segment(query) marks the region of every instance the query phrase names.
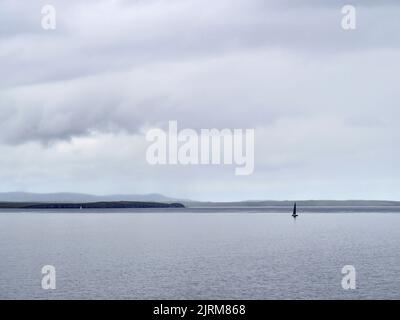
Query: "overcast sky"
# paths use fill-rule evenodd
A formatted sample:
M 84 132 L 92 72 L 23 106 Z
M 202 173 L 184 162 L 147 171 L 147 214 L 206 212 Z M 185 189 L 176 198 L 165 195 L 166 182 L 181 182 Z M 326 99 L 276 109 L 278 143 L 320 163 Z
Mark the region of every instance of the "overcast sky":
M 212 0 L 62 1 L 28 1 L 0 0 L 0 191 L 115 193 L 160 193 L 175 197 L 216 200 L 269 199 L 400 199 L 400 130 L 399 126 L 400 108 L 400 1 L 390 1 Z M 146 162 L 145 153 L 149 143 L 145 139 L 146 129 L 153 127 L 165 127 L 169 120 L 177 120 L 179 128 L 255 128 L 255 170 L 251 176 L 235 176 L 233 166 L 151 166 Z M 351 3 L 357 8 L 357 30 L 346 31 L 341 28 L 341 7 Z M 57 30 L 42 30 L 42 6 L 50 3 L 55 6 L 57 14 Z

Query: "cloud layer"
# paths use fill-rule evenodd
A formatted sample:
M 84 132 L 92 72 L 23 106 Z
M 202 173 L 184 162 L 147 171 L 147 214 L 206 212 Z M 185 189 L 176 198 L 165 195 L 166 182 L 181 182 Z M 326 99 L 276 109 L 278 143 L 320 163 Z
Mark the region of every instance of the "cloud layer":
M 397 1 L 353 1 L 357 11 L 357 30 L 345 31 L 341 27 L 343 1 L 271 1 L 219 0 L 206 3 L 200 0 L 144 1 L 83 1 L 77 2 L 53 1 L 57 14 L 57 30 L 48 32 L 41 28 L 41 7 L 48 2 L 36 1 L 25 3 L 2 0 L 0 6 L 0 138 L 2 191 L 16 190 L 39 191 L 81 191 L 95 193 L 122 193 L 160 192 L 182 197 L 224 199 L 253 198 L 399 198 L 396 168 L 400 153 L 396 150 L 399 134 L 397 122 L 399 94 L 398 85 L 400 43 L 398 36 L 400 29 L 400 6 Z M 253 176 L 240 178 L 232 175 L 232 167 L 153 167 L 146 164 L 144 132 L 148 127 L 165 126 L 168 120 L 177 120 L 181 128 L 256 128 L 256 168 Z

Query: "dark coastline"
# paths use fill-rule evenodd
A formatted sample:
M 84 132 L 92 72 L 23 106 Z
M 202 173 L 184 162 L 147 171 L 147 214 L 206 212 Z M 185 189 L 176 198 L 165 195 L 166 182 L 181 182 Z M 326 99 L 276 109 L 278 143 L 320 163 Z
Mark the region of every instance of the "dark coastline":
M 124 201 L 114 201 L 112 202 L 100 202 L 78 203 L 33 203 L 25 202 L 27 203 L 19 202 L 0 202 L 0 209 L 114 209 L 137 208 L 185 208 L 184 204 L 178 203 L 170 203 L 148 202 Z

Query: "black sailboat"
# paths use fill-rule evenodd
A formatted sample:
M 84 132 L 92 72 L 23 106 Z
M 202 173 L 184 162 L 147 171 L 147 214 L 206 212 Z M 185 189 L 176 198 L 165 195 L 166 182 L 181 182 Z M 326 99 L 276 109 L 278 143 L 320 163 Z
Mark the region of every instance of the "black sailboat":
M 295 218 L 298 216 L 296 206 L 296 201 L 294 204 L 293 210 L 292 217 Z

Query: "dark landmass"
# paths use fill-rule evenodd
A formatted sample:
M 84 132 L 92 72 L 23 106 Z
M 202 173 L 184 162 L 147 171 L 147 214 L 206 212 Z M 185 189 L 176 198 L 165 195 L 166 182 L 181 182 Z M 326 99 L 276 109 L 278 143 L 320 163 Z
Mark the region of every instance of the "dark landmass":
M 180 203 L 169 203 L 147 202 L 121 201 L 116 202 L 101 202 L 79 203 L 40 203 L 18 202 L 0 202 L 0 209 L 112 209 L 135 208 L 184 208 L 185 206 Z
M 0 208 L 47 208 L 51 209 L 64 208 L 98 208 L 173 208 L 181 207 L 194 208 L 277 208 L 292 207 L 294 202 L 297 202 L 298 206 L 311 208 L 322 207 L 330 208 L 349 207 L 385 207 L 400 208 L 400 201 L 370 200 L 286 200 L 282 201 L 274 200 L 257 200 L 222 202 L 200 201 L 174 198 L 155 193 L 151 194 L 132 194 L 98 195 L 62 192 L 63 193 L 40 193 L 18 192 L 6 192 L 0 194 Z

